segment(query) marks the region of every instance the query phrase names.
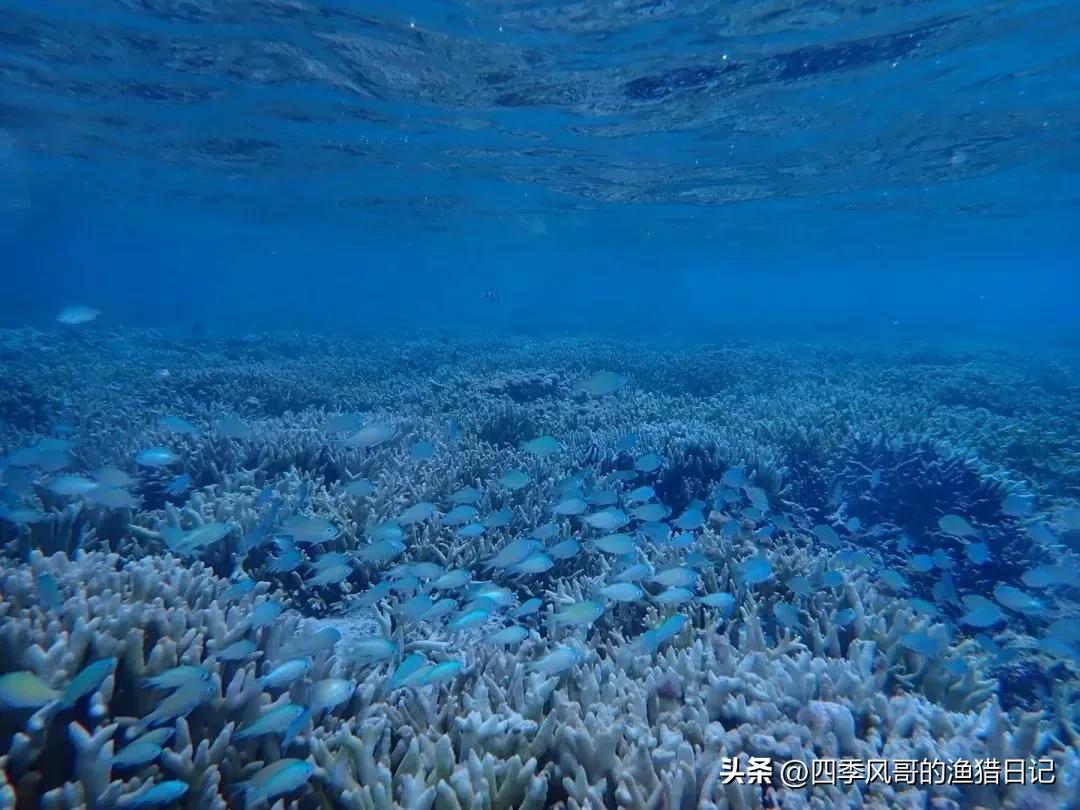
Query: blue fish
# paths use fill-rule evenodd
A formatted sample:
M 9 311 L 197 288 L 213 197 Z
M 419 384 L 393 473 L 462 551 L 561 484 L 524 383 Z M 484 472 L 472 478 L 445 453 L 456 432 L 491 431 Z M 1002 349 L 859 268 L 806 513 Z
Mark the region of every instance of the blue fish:
M 177 496 L 181 495 L 191 487 L 193 482 L 192 476 L 188 473 L 183 473 L 176 476 L 166 488 L 166 493 L 171 496 Z

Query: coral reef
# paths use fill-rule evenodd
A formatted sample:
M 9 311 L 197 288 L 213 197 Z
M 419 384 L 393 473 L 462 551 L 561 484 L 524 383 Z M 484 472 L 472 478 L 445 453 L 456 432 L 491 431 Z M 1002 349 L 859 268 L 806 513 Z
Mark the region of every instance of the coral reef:
M 1073 500 L 1080 489 L 1075 437 L 1061 426 L 1076 415 L 1069 364 L 1050 358 L 1045 372 L 1020 359 L 971 351 L 948 355 L 773 345 L 659 347 L 592 341 L 467 341 L 410 336 L 347 341 L 292 334 L 190 342 L 142 332 L 59 334 L 23 331 L 0 334 L 6 384 L 0 400 L 0 536 L 6 565 L 0 583 L 0 674 L 24 679 L 0 686 L 0 807 L 177 807 L 506 808 L 1023 807 L 1080 806 L 1073 649 L 1060 624 L 1076 615 Z M 771 771 L 764 785 L 726 778 L 758 758 L 807 763 L 833 758 L 942 760 L 1019 759 L 1052 762 L 1056 784 L 885 784 L 864 778 L 793 789 Z M 973 626 L 964 598 L 1003 588 L 1007 617 Z M 600 590 L 642 563 L 640 595 L 597 601 Z M 1045 379 L 1037 408 L 1025 412 L 1009 381 Z M 631 555 L 603 552 L 595 541 L 621 531 L 634 539 Z M 964 515 L 978 536 L 960 537 L 942 528 L 943 515 Z M 1015 493 L 1037 497 L 1030 515 L 1001 505 Z M 605 370 L 618 372 L 610 391 L 580 383 Z M 1021 425 L 1023 448 L 999 434 L 1003 418 Z M 166 448 L 176 461 L 136 463 L 148 448 Z M 1036 604 L 1020 601 L 1051 561 Z M 664 510 L 660 520 L 635 516 L 643 502 Z M 937 552 L 935 568 L 911 567 Z

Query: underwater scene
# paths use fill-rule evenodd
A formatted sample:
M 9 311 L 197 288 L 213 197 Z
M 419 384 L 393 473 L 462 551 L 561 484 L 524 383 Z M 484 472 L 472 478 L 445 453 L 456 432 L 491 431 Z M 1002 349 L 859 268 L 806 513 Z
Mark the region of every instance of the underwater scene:
M 231 0 L 0 0 L 0 810 L 512 810 L 826 810 L 830 808 L 1080 810 L 1080 6 L 1073 0 Z

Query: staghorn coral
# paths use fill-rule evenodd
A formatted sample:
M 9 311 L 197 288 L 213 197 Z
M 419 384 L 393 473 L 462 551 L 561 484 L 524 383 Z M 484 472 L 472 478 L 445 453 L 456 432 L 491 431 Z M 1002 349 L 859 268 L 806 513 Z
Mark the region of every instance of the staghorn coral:
M 116 656 L 117 671 L 71 709 L 3 715 L 1 802 L 38 802 L 47 807 L 126 807 L 155 782 L 176 778 L 190 786 L 181 807 L 227 807 L 234 788 L 264 764 L 288 755 L 314 764 L 312 779 L 282 802 L 288 807 L 757 807 L 781 799 L 787 807 L 892 806 L 921 802 L 1008 807 L 1039 800 L 1075 802 L 1074 709 L 1063 691 L 1052 717 L 1028 711 L 1000 692 L 1006 682 L 975 639 L 945 624 L 961 610 L 943 604 L 944 619 L 922 618 L 877 579 L 876 567 L 897 563 L 903 554 L 868 531 L 842 531 L 849 546 L 870 553 L 874 568 L 847 566 L 813 537 L 814 524 L 857 516 L 890 536 L 928 531 L 940 513 L 963 508 L 988 534 L 995 566 L 977 569 L 956 552 L 957 578 L 974 584 L 1015 578 L 1045 559 L 1046 549 L 1016 540 L 1021 523 L 999 517 L 994 501 L 1032 469 L 995 449 L 975 411 L 988 372 L 1007 378 L 1016 368 L 1003 358 L 915 359 L 906 373 L 883 370 L 879 357 L 803 347 L 718 347 L 680 352 L 607 343 L 402 340 L 330 341 L 291 335 L 194 344 L 142 333 L 94 334 L 57 345 L 47 334 L 19 333 L 5 342 L 37 347 L 27 355 L 4 355 L 18 386 L 1 439 L 5 452 L 27 446 L 61 422 L 71 431 L 73 470 L 116 465 L 135 475 L 138 509 L 112 509 L 49 493 L 46 473 L 32 475 L 32 498 L 50 517 L 33 524 L 0 523 L 8 563 L 0 587 L 0 670 L 28 669 L 60 689 L 94 659 Z M 406 528 L 402 561 L 476 570 L 508 541 L 553 520 L 559 538 L 596 536 L 577 520 L 550 512 L 558 481 L 581 471 L 601 489 L 646 450 L 662 455 L 660 471 L 641 475 L 677 513 L 694 498 L 712 499 L 728 466 L 742 465 L 793 525 L 766 537 L 755 522 L 716 511 L 693 545 L 715 563 L 701 572 L 701 592 L 731 591 L 737 602 L 730 616 L 697 603 L 678 607 L 689 624 L 653 655 L 640 651 L 633 639 L 674 612 L 646 601 L 611 607 L 587 634 L 549 622 L 556 606 L 588 598 L 617 569 L 613 560 L 589 550 L 536 576 L 489 574 L 519 601 L 534 593 L 547 603 L 520 647 L 507 651 L 483 643 L 496 624 L 457 633 L 401 615 L 408 593 L 391 593 L 372 605 L 362 598 L 388 567 L 352 557 L 368 546 L 372 527 L 426 501 L 448 512 L 450 494 L 467 485 L 479 489 L 478 514 L 510 509 L 510 523 L 467 539 L 431 520 Z M 892 789 L 865 784 L 796 791 L 723 783 L 726 758 L 977 757 L 1001 753 L 1055 758 L 1061 779 L 1055 790 Z M 127 771 L 109 766 L 132 726 L 156 704 L 141 679 L 180 664 L 201 664 L 211 670 L 212 698 L 172 724 L 174 736 L 155 763 Z M 329 586 L 311 586 L 308 567 L 277 574 L 266 545 L 250 541 L 274 507 L 331 520 L 338 534 L 317 548 L 350 556 L 349 576 Z M 331 675 L 357 681 L 349 703 L 312 718 L 284 751 L 276 739 L 235 741 L 236 730 L 285 700 L 306 701 L 312 683 Z M 320 627 L 337 627 L 346 637 L 314 656 L 311 673 L 283 693 L 261 688 L 257 680 Z M 454 684 L 387 691 L 386 678 L 405 653 L 463 663 Z M 396 427 L 395 439 L 372 449 L 353 450 L 322 428 L 333 414 L 355 411 Z M 177 556 L 166 543 L 167 529 L 191 530 L 219 521 L 229 529 L 211 549 Z M 568 673 L 551 677 L 530 667 L 558 640 L 583 645 L 587 658 Z M 573 380 L 607 367 L 633 378 L 633 385 L 604 398 L 573 392 Z M 373 666 L 350 653 L 357 635 L 386 634 L 399 651 Z M 184 459 L 174 471 L 135 468 L 132 454 L 153 445 L 168 445 Z M 846 582 L 798 597 L 789 582 L 839 565 Z M 254 606 L 273 597 L 291 607 L 274 625 L 254 632 L 244 624 Z M 1028 482 L 1049 496 L 1076 486 L 1066 453 L 1053 460 L 1053 478 Z M 752 589 L 739 582 L 739 563 L 760 552 L 770 559 L 774 576 Z M 930 661 L 901 643 L 916 630 L 941 639 L 945 653 Z M 548 433 L 564 445 L 553 457 L 533 458 L 519 444 Z M 213 422 L 230 412 L 252 427 L 248 439 L 221 437 Z M 257 645 L 251 659 L 227 664 L 213 655 L 241 638 Z M 486 380 L 557 380 L 533 398 Z M 174 412 L 195 423 L 200 436 L 176 436 L 157 423 Z M 998 640 L 1021 644 L 1042 622 L 1018 618 Z M 527 471 L 534 484 L 514 493 L 496 485 L 503 471 Z M 260 582 L 253 593 L 228 602 L 225 589 L 247 574 Z M 163 490 L 180 468 L 192 475 L 191 491 L 168 497 Z M 629 431 L 638 437 L 633 450 L 592 457 L 591 447 L 611 448 Z M 60 605 L 41 604 L 41 574 L 56 578 Z M 648 550 L 658 568 L 682 557 L 659 543 Z M 827 502 L 837 481 L 853 492 L 841 512 Z M 408 449 L 418 439 L 434 443 L 435 457 L 415 461 Z M 796 627 L 778 621 L 776 609 L 787 602 L 799 610 Z M 969 392 L 963 398 L 938 396 L 945 376 Z M 370 478 L 372 494 L 348 495 L 347 481 Z M 931 579 L 911 575 L 912 593 L 925 596 Z M 863 479 L 878 467 L 885 473 L 871 493 Z M 32 408 L 15 401 L 37 391 Z

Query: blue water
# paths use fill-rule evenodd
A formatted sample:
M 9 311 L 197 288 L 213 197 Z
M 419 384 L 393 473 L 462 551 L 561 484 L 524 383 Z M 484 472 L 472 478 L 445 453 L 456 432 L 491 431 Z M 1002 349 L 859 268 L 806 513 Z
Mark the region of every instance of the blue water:
M 354 6 L 343 3 L 5 3 L 1 34 L 0 176 L 3 324 L 44 323 L 66 302 L 95 305 L 115 324 L 243 330 L 276 327 L 346 331 L 418 326 L 463 331 L 837 333 L 892 338 L 898 326 L 925 338 L 1008 334 L 1009 340 L 1067 333 L 1077 324 L 1078 72 L 1075 36 L 1080 14 L 1074 2 L 992 3 L 963 1 L 876 4 L 697 3 L 419 2 Z M 480 296 L 489 288 L 499 294 L 495 307 Z

